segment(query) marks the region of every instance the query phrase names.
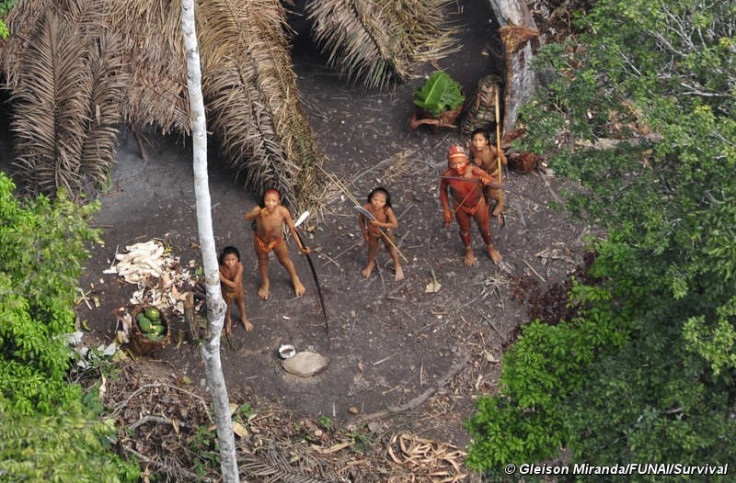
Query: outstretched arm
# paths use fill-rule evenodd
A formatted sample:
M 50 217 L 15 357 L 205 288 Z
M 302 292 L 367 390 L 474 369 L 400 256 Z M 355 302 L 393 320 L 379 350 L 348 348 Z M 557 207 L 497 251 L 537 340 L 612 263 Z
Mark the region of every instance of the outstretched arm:
M 260 215 L 262 210 L 260 206 L 255 206 L 252 210 L 244 214 L 244 219 L 247 221 L 252 220 L 256 218 Z
M 484 170 L 474 166 L 472 166 L 472 174 L 481 180 L 481 181 L 485 186 L 491 183 L 495 183 L 495 179 L 491 176 Z

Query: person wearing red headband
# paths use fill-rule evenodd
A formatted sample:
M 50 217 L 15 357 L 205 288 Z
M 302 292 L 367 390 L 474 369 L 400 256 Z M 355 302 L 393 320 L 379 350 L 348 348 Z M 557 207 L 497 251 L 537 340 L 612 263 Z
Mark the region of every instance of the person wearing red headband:
M 445 227 L 450 225 L 454 216 L 458 223 L 460 237 L 465 249 L 464 264 L 471 267 L 475 262 L 475 256 L 471 246 L 470 231 L 470 219 L 474 219 L 487 247 L 487 254 L 496 265 L 502 260 L 501 254 L 494 248 L 491 235 L 489 210 L 482 192 L 482 186 L 494 183 L 494 179 L 483 170 L 475 165 L 470 165 L 465 150 L 462 146 L 451 146 L 448 155 L 448 169 L 443 173 L 440 183 L 440 195 L 442 203 Z M 448 192 L 453 196 L 454 211 L 449 208 Z

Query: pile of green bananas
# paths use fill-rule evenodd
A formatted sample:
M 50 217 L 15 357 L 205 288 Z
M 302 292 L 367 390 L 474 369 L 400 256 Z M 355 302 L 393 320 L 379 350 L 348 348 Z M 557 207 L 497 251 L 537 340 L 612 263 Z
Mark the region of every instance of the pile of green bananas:
M 166 329 L 159 310 L 153 307 L 149 307 L 138 313 L 135 318 L 139 328 L 145 337 L 150 340 L 159 341 L 165 337 L 166 333 Z

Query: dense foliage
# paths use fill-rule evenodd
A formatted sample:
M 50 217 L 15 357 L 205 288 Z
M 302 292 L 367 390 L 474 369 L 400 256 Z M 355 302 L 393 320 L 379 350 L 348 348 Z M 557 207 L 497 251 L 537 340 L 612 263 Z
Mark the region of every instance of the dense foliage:
M 17 0 L 2 0 L 0 3 L 0 39 L 5 39 L 9 34 L 7 27 L 3 19 L 15 4 Z
M 85 218 L 97 207 L 93 204 L 80 207 L 68 200 L 63 192 L 53 202 L 44 197 L 22 203 L 13 194 L 15 187 L 10 179 L 0 172 L 0 322 L 0 476 L 10 476 L 11 480 L 94 481 L 114 481 L 137 478 L 137 468 L 104 451 L 106 441 L 115 434 L 114 428 L 98 420 L 84 402 L 81 387 L 67 381 L 71 355 L 66 336 L 75 329 L 74 301 L 83 264 L 88 255 L 87 244 L 98 239 L 97 232 L 89 227 Z
M 541 87 L 537 101 L 526 109 L 523 118 L 529 134 L 525 148 L 547 155 L 557 174 L 579 181 L 579 191 L 568 193 L 570 211 L 588 223 L 607 228 L 609 236 L 593 243 L 598 256 L 590 272 L 605 281 L 598 287 L 575 286 L 570 301 L 579 307 L 578 316 L 554 326 L 532 322 L 504 358 L 501 396 L 480 399 L 477 413 L 466 425 L 474 438 L 469 457 L 470 465 L 494 474 L 506 464 L 538 461 L 555 457 L 561 447 L 571 449 L 573 461 L 600 465 L 634 463 L 725 464 L 732 458 L 736 437 L 736 152 L 736 2 L 689 0 L 600 0 L 579 20 L 582 33 L 567 45 L 547 45 L 538 52 L 537 67 L 553 80 Z

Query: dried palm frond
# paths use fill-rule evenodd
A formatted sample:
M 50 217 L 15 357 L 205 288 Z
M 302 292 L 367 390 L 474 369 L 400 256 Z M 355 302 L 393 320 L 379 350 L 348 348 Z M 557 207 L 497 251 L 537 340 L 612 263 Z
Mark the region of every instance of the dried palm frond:
M 285 205 L 301 210 L 315 204 L 318 182 L 315 172 L 324 161 L 316 149 L 314 137 L 297 95 L 296 77 L 292 69 L 285 34 L 285 11 L 278 0 L 256 0 L 248 2 L 237 2 L 233 0 L 206 1 L 201 7 L 199 35 L 203 61 L 203 87 L 212 129 L 220 138 L 230 166 L 244 177 L 246 187 L 260 197 L 269 188 L 279 189 Z
M 37 30 L 30 38 L 18 84 L 11 99 L 15 105 L 15 115 L 11 125 L 16 137 L 16 149 L 18 153 L 14 165 L 33 183 L 28 187 L 34 192 L 42 192 L 53 196 L 61 186 L 75 194 L 81 185 L 80 160 L 85 131 L 90 119 L 89 97 L 92 89 L 92 79 L 87 63 L 88 43 L 80 34 L 76 24 L 69 22 L 56 11 L 50 10 L 41 18 Z
M 412 65 L 419 63 L 437 60 L 459 51 L 461 47 L 453 37 L 458 34 L 457 27 L 452 26 L 447 13 L 448 6 L 456 2 L 448 0 L 405 0 L 391 1 L 385 0 L 402 26 L 401 32 L 404 32 L 404 38 L 400 43 L 404 56 L 409 59 Z
M 0 38 L 0 66 L 5 76 L 6 83 L 11 87 L 17 85 L 21 72 L 25 50 L 31 44 L 28 40 L 35 30 L 39 20 L 46 12 L 54 9 L 52 0 L 40 0 L 36 1 L 21 1 L 10 11 L 5 20 L 11 34 L 5 39 Z
M 164 134 L 175 132 L 190 134 L 189 104 L 186 86 L 186 63 L 181 37 L 180 23 L 181 7 L 180 2 L 139 0 L 125 2 L 106 0 L 106 26 L 120 36 L 122 44 L 120 53 L 131 77 L 123 109 L 123 115 L 126 122 L 137 126 L 158 125 Z
M 284 8 L 278 0 L 199 0 L 197 6 L 197 21 L 202 62 L 204 87 L 211 130 L 219 136 L 230 166 L 244 176 L 246 187 L 260 197 L 270 187 L 279 189 L 286 205 L 292 208 L 315 210 L 323 193 L 317 173 L 323 161 L 297 92 L 296 78 L 290 59 Z M 72 124 L 94 129 L 84 143 L 84 157 L 75 159 L 78 164 L 64 169 L 99 181 L 113 160 L 112 124 L 118 117 L 117 107 L 121 104 L 123 120 L 139 128 L 154 124 L 166 132 L 190 133 L 189 106 L 186 84 L 186 66 L 179 23 L 180 2 L 96 0 L 22 0 L 8 18 L 12 36 L 3 43 L 0 60 L 8 85 L 19 92 L 32 87 L 20 86 L 23 65 L 42 62 L 38 50 L 28 40 L 38 19 L 48 10 L 63 11 L 66 18 L 77 26 L 79 41 L 87 41 L 88 77 L 94 76 L 94 89 L 89 85 L 86 101 L 76 97 L 78 103 L 87 105 L 87 117 Z M 30 176 L 36 177 L 38 150 L 32 148 L 33 136 L 28 135 L 18 146 L 25 154 L 20 162 Z M 33 102 L 28 101 L 17 109 L 17 125 L 30 129 L 35 122 L 26 118 Z M 127 72 L 129 79 L 124 90 L 121 81 Z M 110 32 L 110 39 L 102 40 L 102 31 Z M 124 95 L 123 103 L 117 102 L 122 91 Z M 47 140 L 50 150 L 55 141 Z M 83 137 L 75 143 L 81 146 Z
M 118 130 L 116 126 L 122 121 L 122 105 L 129 77 L 120 57 L 116 55 L 120 48 L 120 40 L 114 32 L 106 32 L 90 50 L 89 63 L 93 81 L 90 102 L 91 119 L 86 132 L 81 158 L 80 174 L 97 183 L 104 183 L 115 160 L 115 149 Z
M 307 483 L 315 483 L 327 481 L 344 481 L 317 458 L 312 457 L 310 453 L 285 441 L 278 449 L 272 440 L 267 446 L 261 448 L 254 454 L 247 453 L 240 458 L 239 465 L 245 481 L 254 481 L 257 476 L 257 481 L 268 482 Z
M 307 3 L 307 15 L 312 24 L 312 36 L 323 52 L 328 55 L 328 65 L 342 72 L 350 81 L 363 83 L 366 87 L 382 89 L 392 82 L 407 80 L 418 63 L 443 57 L 454 51 L 452 35 L 456 32 L 448 26 L 445 10 L 450 0 L 314 0 Z

